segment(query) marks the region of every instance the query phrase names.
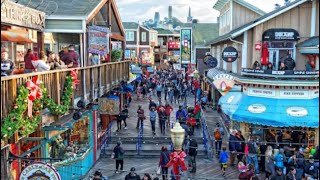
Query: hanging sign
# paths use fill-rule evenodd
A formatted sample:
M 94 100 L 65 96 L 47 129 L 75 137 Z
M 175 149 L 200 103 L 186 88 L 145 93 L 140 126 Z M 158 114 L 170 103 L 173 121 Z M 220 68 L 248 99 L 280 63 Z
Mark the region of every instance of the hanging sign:
M 191 59 L 192 41 L 192 29 L 188 28 L 184 29 L 181 29 L 180 32 L 181 42 L 179 43 L 181 44 L 180 49 L 181 64 L 187 64 L 191 63 Z
M 119 111 L 119 106 L 120 102 L 119 101 L 119 97 L 117 96 L 110 96 L 107 98 L 100 98 L 98 99 L 99 105 L 100 114 L 117 115 L 119 114 L 120 110 Z
M 221 94 L 222 95 L 224 96 L 225 95 L 231 90 L 235 83 L 234 78 L 234 77 L 228 74 L 219 74 L 213 77 L 213 81 L 214 79 L 213 83 L 217 89 Z
M 88 52 L 98 54 L 104 56 L 108 54 L 109 52 L 109 35 L 110 33 L 109 28 L 98 26 L 90 26 L 89 29 L 89 43 Z
M 26 7 L 17 3 L 12 2 L 8 0 L 1 0 L 1 25 L 2 23 L 25 27 L 38 30 L 43 32 L 45 25 L 45 13 L 28 7 Z
M 205 64 L 210 68 L 215 68 L 216 67 L 218 63 L 217 59 L 210 55 L 206 55 L 204 59 L 203 60 L 204 64 Z
M 238 52 L 234 47 L 228 46 L 230 47 L 226 47 L 223 51 L 222 54 L 222 58 L 225 62 L 230 63 L 231 63 L 237 60 L 238 56 Z
M 262 46 L 261 43 L 257 43 L 256 45 L 255 43 L 255 50 L 261 50 Z
M 42 162 L 34 162 L 25 167 L 21 173 L 20 176 L 19 180 L 39 179 L 43 180 L 47 179 L 54 180 L 61 180 L 61 178 L 59 174 L 56 169 L 52 166 L 46 163 Z
M 292 29 L 287 29 L 284 28 L 280 29 L 270 29 L 266 30 L 263 34 L 263 41 L 277 41 L 281 40 L 286 41 L 298 41 L 300 38 L 299 34 L 296 30 Z

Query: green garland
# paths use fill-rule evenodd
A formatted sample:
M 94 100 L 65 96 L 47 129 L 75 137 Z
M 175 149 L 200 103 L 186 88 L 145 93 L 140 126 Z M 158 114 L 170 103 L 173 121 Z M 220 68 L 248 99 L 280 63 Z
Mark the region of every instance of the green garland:
M 63 115 L 69 110 L 69 106 L 71 102 L 73 93 L 73 86 L 72 77 L 73 76 L 69 75 L 66 77 L 65 88 L 61 99 L 62 101 L 61 105 L 56 104 L 50 97 L 46 88 L 42 86 L 40 87 L 42 91 L 42 98 L 38 99 L 33 102 L 33 107 L 32 112 L 33 116 L 30 118 L 26 116 L 26 112 L 28 108 L 27 99 L 29 94 L 29 90 L 25 87 L 21 86 L 18 92 L 18 95 L 16 99 L 16 104 L 14 104 L 13 109 L 9 112 L 8 116 L 3 119 L 3 123 L 1 126 L 1 139 L 5 139 L 12 136 L 16 131 L 23 135 L 28 135 L 36 130 L 37 127 L 41 121 L 41 111 L 46 107 L 48 108 L 51 114 L 56 115 Z

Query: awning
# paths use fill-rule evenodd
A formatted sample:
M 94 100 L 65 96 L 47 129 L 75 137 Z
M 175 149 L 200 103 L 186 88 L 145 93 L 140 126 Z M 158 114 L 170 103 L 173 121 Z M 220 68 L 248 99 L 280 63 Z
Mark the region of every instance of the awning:
M 215 79 L 213 78 L 220 74 L 226 74 L 224 72 L 219 70 L 215 68 L 211 68 L 213 69 L 210 69 L 207 73 L 206 77 L 210 78 L 211 80 Z
M 131 65 L 130 68 L 132 74 L 142 74 L 142 71 L 141 67 L 135 65 Z
M 228 115 L 232 120 L 240 122 L 244 122 L 252 124 L 257 124 L 266 126 L 281 127 L 302 127 L 319 128 L 319 98 L 311 99 L 275 99 L 249 96 L 239 92 L 229 92 L 228 94 L 220 98 L 219 103 L 224 113 Z
M 296 46 L 299 50 L 301 54 L 319 54 L 319 36 L 315 36 L 313 37 L 312 37 L 304 41 L 297 44 Z
M 14 32 L 5 31 L 1 31 L 1 41 L 15 42 L 30 43 L 35 43 L 35 42 L 28 38 L 18 33 Z

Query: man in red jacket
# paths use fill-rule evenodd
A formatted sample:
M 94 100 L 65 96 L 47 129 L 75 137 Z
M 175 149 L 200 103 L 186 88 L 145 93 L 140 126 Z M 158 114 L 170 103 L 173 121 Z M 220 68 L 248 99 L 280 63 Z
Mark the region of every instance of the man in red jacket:
M 173 107 L 167 102 L 165 106 L 165 110 L 167 118 L 167 124 L 166 122 L 168 128 L 170 125 L 170 120 L 171 112 L 173 111 Z
M 32 64 L 32 60 L 36 60 L 36 58 L 34 54 L 33 54 L 31 49 L 29 49 L 28 48 L 27 53 L 24 57 L 25 66 L 24 73 L 30 73 L 34 71 L 34 68 Z

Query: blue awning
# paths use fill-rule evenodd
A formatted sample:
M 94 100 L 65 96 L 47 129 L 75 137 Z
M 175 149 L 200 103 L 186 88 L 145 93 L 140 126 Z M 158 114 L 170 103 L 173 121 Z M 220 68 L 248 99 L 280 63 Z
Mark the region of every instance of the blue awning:
M 239 92 L 229 92 L 227 95 L 220 98 L 219 103 L 221 107 L 225 114 L 229 115 L 232 120 L 240 122 L 244 122 L 252 124 L 257 124 L 266 126 L 281 127 L 302 127 L 319 128 L 319 98 L 309 99 L 278 99 L 258 97 L 249 96 Z

